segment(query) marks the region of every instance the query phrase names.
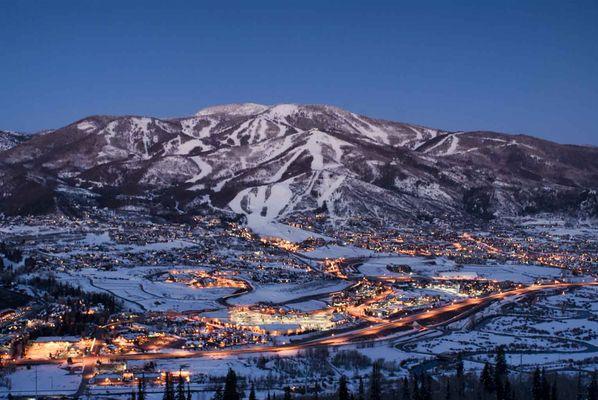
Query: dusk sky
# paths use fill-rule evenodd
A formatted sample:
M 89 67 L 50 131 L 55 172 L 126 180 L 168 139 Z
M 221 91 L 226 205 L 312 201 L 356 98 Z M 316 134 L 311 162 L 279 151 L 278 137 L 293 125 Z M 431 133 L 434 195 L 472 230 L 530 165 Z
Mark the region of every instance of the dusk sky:
M 598 1 L 432 1 L 412 2 L 390 1 L 210 1 L 30 1 L 4 0 L 0 2 L 0 129 L 28 131 L 59 127 L 91 114 L 133 114 L 169 117 L 189 115 L 206 106 L 231 102 L 284 103 L 325 103 L 375 117 L 420 124 L 448 130 L 491 130 L 512 133 L 525 133 L 563 143 L 598 145 Z

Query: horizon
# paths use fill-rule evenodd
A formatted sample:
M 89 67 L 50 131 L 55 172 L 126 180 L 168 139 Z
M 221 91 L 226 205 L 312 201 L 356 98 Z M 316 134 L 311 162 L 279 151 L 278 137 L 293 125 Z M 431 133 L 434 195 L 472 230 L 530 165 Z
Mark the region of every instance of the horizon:
M 175 1 L 167 5 L 159 2 L 66 2 L 48 4 L 33 2 L 4 2 L 0 7 L 0 28 L 4 60 L 0 70 L 5 78 L 0 103 L 0 129 L 29 132 L 61 127 L 89 115 L 146 115 L 160 118 L 189 115 L 206 106 L 250 101 L 263 104 L 295 103 L 332 105 L 374 118 L 411 123 L 451 131 L 483 130 L 535 136 L 560 143 L 598 145 L 597 119 L 593 105 L 598 103 L 598 48 L 592 38 L 598 37 L 598 4 L 590 1 L 567 5 L 556 1 L 473 5 L 461 1 L 449 5 L 435 0 L 419 5 L 381 1 L 367 5 L 354 1 L 339 4 L 261 2 L 257 4 L 234 2 L 216 8 L 203 4 Z
M 338 108 L 345 111 L 354 112 L 350 110 L 331 104 L 307 103 L 301 103 L 293 102 L 285 103 L 265 104 L 248 101 L 246 102 L 224 103 L 209 105 L 205 106 L 190 114 L 184 115 L 159 116 L 144 114 L 92 114 L 77 118 L 64 125 L 57 127 L 52 127 L 35 131 L 22 131 L 7 129 L 0 127 L 0 131 L 6 131 L 27 136 L 33 136 L 44 133 L 47 131 L 52 131 L 60 129 L 79 121 L 94 117 L 102 116 L 109 117 L 131 117 L 154 118 L 161 120 L 173 120 L 192 117 L 204 110 L 210 108 L 223 106 L 236 105 L 252 104 L 269 107 L 269 108 L 281 105 L 316 106 L 326 106 Z M 386 118 L 374 117 L 373 116 L 357 113 L 356 114 L 379 120 L 383 120 L 434 129 L 445 130 L 450 133 L 463 132 L 470 132 L 477 133 L 490 132 L 515 136 L 528 136 L 564 145 L 588 147 L 596 147 L 597 145 L 589 143 L 575 143 L 561 142 L 540 136 L 522 132 L 505 132 L 481 129 L 463 130 L 446 130 L 441 127 L 431 126 L 411 121 L 399 121 Z

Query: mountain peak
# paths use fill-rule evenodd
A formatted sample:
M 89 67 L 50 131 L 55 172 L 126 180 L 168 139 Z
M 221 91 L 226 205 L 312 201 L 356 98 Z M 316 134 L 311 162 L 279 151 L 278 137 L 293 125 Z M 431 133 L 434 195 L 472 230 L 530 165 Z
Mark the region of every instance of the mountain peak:
M 266 110 L 270 107 L 265 105 L 254 103 L 233 103 L 231 104 L 226 104 L 207 107 L 202 109 L 196 113 L 196 116 L 203 116 L 215 114 L 225 114 L 245 116 L 257 114 Z
M 564 146 L 524 136 L 513 136 L 490 132 L 451 132 L 363 116 L 331 106 L 319 104 L 268 104 L 242 103 L 214 106 L 199 111 L 195 117 L 174 119 L 133 116 L 91 116 L 42 136 L 16 144 L 12 135 L 6 134 L 7 150 L 0 152 L 0 178 L 4 197 L 0 198 L 0 211 L 7 213 L 45 212 L 59 206 L 90 204 L 97 207 L 119 207 L 133 203 L 146 207 L 174 207 L 191 212 L 205 212 L 212 206 L 254 218 L 283 219 L 291 215 L 326 211 L 333 221 L 349 217 L 395 218 L 456 215 L 489 218 L 494 215 L 514 215 L 532 212 L 554 211 L 597 216 L 595 189 L 598 172 L 596 148 Z M 80 199 L 72 197 L 81 188 L 93 194 Z M 35 191 L 29 202 L 23 202 L 22 193 Z M 67 196 L 62 188 L 67 186 L 73 188 Z

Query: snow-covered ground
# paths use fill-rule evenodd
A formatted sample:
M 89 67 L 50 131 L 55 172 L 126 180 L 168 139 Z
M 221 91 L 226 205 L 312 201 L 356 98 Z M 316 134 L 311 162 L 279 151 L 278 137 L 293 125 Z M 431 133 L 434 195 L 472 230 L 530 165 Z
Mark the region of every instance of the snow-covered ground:
M 239 305 L 248 305 L 262 302 L 283 303 L 292 301 L 296 299 L 338 291 L 352 284 L 347 281 L 339 281 L 321 280 L 298 284 L 278 284 L 254 285 L 254 291 L 229 300 L 229 303 Z
M 587 348 L 580 344 L 565 342 L 557 338 L 545 338 L 518 336 L 512 335 L 505 332 L 498 334 L 476 331 L 469 332 L 454 332 L 444 336 L 425 341 L 419 341 L 405 348 L 417 352 L 432 354 L 452 353 L 457 352 L 485 352 L 498 346 L 503 345 L 507 346 L 511 349 L 524 349 L 530 351 L 548 349 L 555 351 L 587 350 Z
M 405 273 L 398 273 L 389 271 L 387 266 L 392 264 L 397 265 L 406 265 L 410 267 L 414 274 L 422 275 L 432 277 L 439 277 L 448 272 L 457 272 L 489 280 L 504 281 L 509 281 L 528 284 L 533 283 L 539 279 L 551 279 L 560 277 L 563 271 L 560 269 L 534 265 L 516 264 L 508 264 L 468 265 L 458 266 L 452 261 L 442 257 L 431 259 L 422 257 L 400 256 L 381 256 L 369 259 L 358 268 L 365 276 L 379 276 L 394 277 L 409 276 Z
M 236 289 L 230 288 L 202 288 L 192 287 L 182 284 L 149 279 L 148 275 L 158 272 L 168 271 L 172 269 L 189 269 L 190 267 L 183 266 L 175 267 L 140 267 L 122 268 L 111 271 L 105 271 L 92 268 L 86 268 L 75 271 L 61 272 L 57 273 L 58 278 L 89 291 L 103 291 L 112 293 L 118 298 L 125 301 L 127 307 L 134 309 L 142 309 L 160 311 L 173 310 L 177 311 L 217 309 L 223 307 L 216 302 L 220 297 L 234 293 Z
M 474 319 L 467 319 L 450 325 L 451 330 L 434 330 L 426 335 L 401 346 L 403 350 L 427 354 L 431 356 L 446 352 L 465 352 L 470 359 L 484 361 L 498 345 L 505 345 L 511 365 L 523 367 L 541 365 L 556 369 L 579 368 L 576 362 L 583 362 L 582 368 L 586 368 L 598 354 L 598 312 L 593 306 L 598 295 L 598 287 L 594 286 L 570 290 L 560 293 L 550 292 L 538 294 L 535 302 L 525 302 L 522 298 L 496 303 L 476 315 Z
M 8 385 L 4 386 L 0 383 L 0 395 L 12 394 L 22 396 L 27 395 L 31 396 L 36 394 L 41 395 L 72 394 L 76 392 L 81 382 L 81 373 L 70 372 L 62 366 L 53 364 L 46 364 L 44 365 L 31 366 L 29 370 L 27 367 L 17 367 L 14 372 L 11 372 L 6 376 Z
M 281 238 L 288 241 L 296 243 L 301 242 L 309 238 L 321 238 L 327 240 L 331 240 L 331 238 L 312 232 L 301 229 L 275 221 L 269 218 L 254 214 L 247 215 L 247 225 L 256 234 L 263 237 L 274 237 Z
M 348 258 L 359 257 L 382 256 L 382 255 L 371 250 L 361 248 L 353 246 L 326 245 L 326 246 L 319 247 L 311 251 L 307 251 L 300 253 L 309 257 L 318 259 L 331 258 Z

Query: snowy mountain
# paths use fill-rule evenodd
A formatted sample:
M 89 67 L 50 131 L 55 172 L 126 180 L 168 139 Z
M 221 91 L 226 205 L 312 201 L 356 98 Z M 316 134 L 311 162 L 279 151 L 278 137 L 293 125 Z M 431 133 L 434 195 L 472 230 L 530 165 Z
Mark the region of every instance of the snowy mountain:
M 16 132 L 8 131 L 4 131 L 0 130 L 0 151 L 8 150 L 9 149 L 26 140 L 28 137 L 22 134 Z
M 171 119 L 130 116 L 92 116 L 23 143 L 0 154 L 0 209 L 8 213 L 71 211 L 88 206 L 113 207 L 142 207 L 147 209 L 194 213 L 217 209 L 246 215 L 249 220 L 279 220 L 298 214 L 321 212 L 336 222 L 352 217 L 399 218 L 464 217 L 481 218 L 539 212 L 559 212 L 598 216 L 598 148 L 562 145 L 527 136 L 517 136 L 488 132 L 451 132 L 403 123 L 374 119 L 329 106 L 284 104 L 270 106 L 248 103 L 209 107 L 190 117 Z

